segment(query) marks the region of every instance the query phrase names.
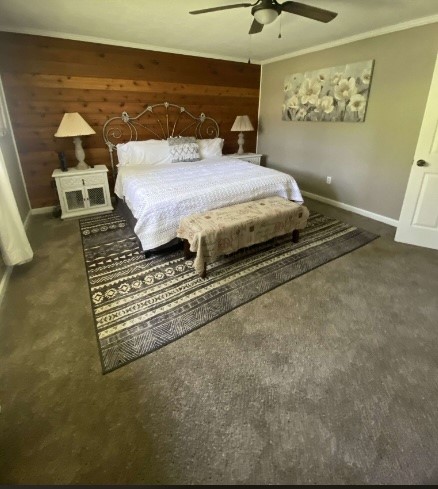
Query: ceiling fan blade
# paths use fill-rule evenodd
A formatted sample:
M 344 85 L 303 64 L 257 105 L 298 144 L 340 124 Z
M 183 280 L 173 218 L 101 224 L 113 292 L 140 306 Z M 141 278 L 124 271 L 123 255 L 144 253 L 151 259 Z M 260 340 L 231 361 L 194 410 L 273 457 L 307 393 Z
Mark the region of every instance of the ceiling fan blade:
M 250 28 L 249 33 L 249 34 L 253 34 L 261 32 L 263 28 L 263 24 L 259 23 L 256 19 L 254 19 Z
M 217 11 L 231 9 L 245 7 L 249 7 L 253 5 L 249 3 L 241 3 L 239 4 L 235 4 L 224 6 L 210 8 L 192 11 L 188 12 L 191 14 L 199 14 Z
M 293 1 L 286 1 L 280 5 L 282 10 L 290 13 L 305 17 L 322 22 L 326 23 L 331 21 L 338 15 L 337 13 L 315 7 Z

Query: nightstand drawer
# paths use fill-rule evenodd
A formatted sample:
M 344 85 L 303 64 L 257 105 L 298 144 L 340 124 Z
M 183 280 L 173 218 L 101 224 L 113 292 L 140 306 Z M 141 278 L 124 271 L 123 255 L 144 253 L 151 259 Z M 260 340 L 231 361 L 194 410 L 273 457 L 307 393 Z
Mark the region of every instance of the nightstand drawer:
M 261 160 L 261 156 L 257 156 L 251 157 L 249 156 L 244 158 L 246 162 L 252 163 L 258 165 L 260 165 Z
M 84 176 L 84 186 L 88 186 L 105 183 L 107 182 L 107 175 L 103 173 L 98 173 L 100 174 L 92 175 L 88 175 Z
M 253 164 L 260 165 L 261 165 L 262 154 L 252 153 L 245 153 L 241 154 L 232 154 L 226 155 L 234 158 L 239 159 Z
M 98 185 L 106 183 L 107 179 L 106 174 L 102 173 L 97 173 L 99 174 L 92 175 L 72 176 L 60 178 L 61 186 L 62 189 L 67 189 L 76 188 L 84 186 L 89 186 Z
M 83 186 L 82 178 L 78 176 L 79 177 L 75 177 L 61 178 L 59 179 L 61 186 L 62 189 L 66 189 L 79 188 Z

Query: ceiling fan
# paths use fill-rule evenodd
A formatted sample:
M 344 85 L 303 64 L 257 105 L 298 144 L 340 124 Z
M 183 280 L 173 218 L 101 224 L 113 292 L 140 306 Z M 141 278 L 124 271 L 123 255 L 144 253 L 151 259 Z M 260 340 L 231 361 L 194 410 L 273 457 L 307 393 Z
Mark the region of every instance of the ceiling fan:
M 242 3 L 191 11 L 190 14 L 200 14 L 223 10 L 247 7 L 252 7 L 251 12 L 254 18 L 253 22 L 249 31 L 249 35 L 261 32 L 264 25 L 268 24 L 274 21 L 283 11 L 315 20 L 326 23 L 334 19 L 337 15 L 337 13 L 311 6 L 293 1 L 286 1 L 281 4 L 274 0 L 258 0 L 254 3 Z

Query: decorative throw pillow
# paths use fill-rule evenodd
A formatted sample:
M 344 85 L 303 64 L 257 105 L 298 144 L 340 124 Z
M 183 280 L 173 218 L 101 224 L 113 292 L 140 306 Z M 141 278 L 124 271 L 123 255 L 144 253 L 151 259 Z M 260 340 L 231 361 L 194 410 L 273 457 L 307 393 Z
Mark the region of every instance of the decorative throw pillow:
M 172 162 L 189 162 L 196 161 L 200 160 L 199 147 L 194 137 L 177 137 L 175 138 L 171 137 L 167 139 L 169 146 L 170 154 L 172 158 Z

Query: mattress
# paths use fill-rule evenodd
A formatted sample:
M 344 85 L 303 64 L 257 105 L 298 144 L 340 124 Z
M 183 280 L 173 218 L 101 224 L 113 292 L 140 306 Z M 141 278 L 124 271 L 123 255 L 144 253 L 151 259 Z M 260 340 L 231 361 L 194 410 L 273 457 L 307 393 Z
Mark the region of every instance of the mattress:
M 129 165 L 120 167 L 115 186 L 115 194 L 126 202 L 137 222 L 134 230 L 140 240 L 144 250 L 150 250 L 169 242 L 175 238 L 181 218 L 192 214 L 268 197 L 279 196 L 302 204 L 303 200 L 296 181 L 290 175 L 240 160 L 224 156 L 187 163 L 177 163 L 158 165 Z

